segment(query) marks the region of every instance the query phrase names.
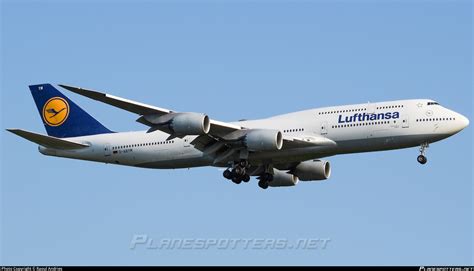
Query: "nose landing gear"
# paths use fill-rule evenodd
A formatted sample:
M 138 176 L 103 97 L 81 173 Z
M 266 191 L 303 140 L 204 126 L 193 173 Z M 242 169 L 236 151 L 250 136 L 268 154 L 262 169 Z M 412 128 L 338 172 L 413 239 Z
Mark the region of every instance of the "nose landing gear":
M 424 155 L 420 155 L 417 157 L 417 161 L 421 164 L 422 164 L 422 165 L 427 163 L 427 159 Z
M 427 163 L 427 159 L 425 155 L 425 152 L 429 145 L 428 143 L 423 143 L 420 147 L 420 154 L 417 158 L 417 161 L 421 164 L 423 165 Z

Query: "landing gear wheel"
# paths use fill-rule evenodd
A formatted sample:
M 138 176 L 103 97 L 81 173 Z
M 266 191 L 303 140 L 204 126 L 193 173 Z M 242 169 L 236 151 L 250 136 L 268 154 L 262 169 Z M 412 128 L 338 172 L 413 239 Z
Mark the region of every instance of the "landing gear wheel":
M 268 182 L 264 181 L 265 180 L 261 180 L 258 182 L 258 186 L 263 189 L 267 189 L 269 186 Z
M 232 178 L 232 182 L 234 182 L 236 184 L 240 184 L 242 182 L 242 178 L 237 176 L 235 176 Z
M 232 173 L 229 169 L 228 169 L 224 171 L 223 174 L 224 178 L 228 179 L 232 179 L 233 174 Z
M 428 143 L 422 143 L 420 147 L 420 154 L 417 158 L 417 161 L 421 164 L 423 165 L 427 163 L 427 158 L 425 156 L 425 152 L 429 145 Z
M 232 173 L 236 176 L 243 176 L 246 172 L 245 168 L 243 168 L 239 166 L 235 167 L 232 171 Z
M 265 173 L 262 177 L 263 180 L 267 182 L 272 182 L 274 177 L 273 175 L 269 173 Z
M 427 163 L 427 159 L 424 155 L 420 155 L 417 157 L 417 161 L 421 164 L 423 165 Z
M 250 176 L 246 174 L 246 175 L 243 176 L 242 181 L 246 183 L 250 181 Z

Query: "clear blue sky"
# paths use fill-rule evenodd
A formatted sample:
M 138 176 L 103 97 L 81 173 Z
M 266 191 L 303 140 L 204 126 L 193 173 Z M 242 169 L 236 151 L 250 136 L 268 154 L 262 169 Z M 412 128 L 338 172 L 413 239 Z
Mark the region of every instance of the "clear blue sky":
M 203 112 L 215 119 L 226 121 L 259 117 L 323 106 L 411 98 L 432 98 L 472 119 L 472 3 L 468 1 L 391 1 L 381 4 L 374 1 L 275 1 L 213 2 L 89 1 L 2 1 L 1 108 L 3 128 L 16 127 L 45 133 L 28 88 L 29 83 L 64 83 L 108 91 L 116 95 L 175 110 Z M 294 188 L 260 190 L 255 183 L 236 185 L 224 180 L 216 168 L 182 170 L 146 170 L 42 156 L 34 145 L 4 131 L 0 133 L 2 139 L 1 178 L 1 264 L 47 265 L 52 264 L 290 264 L 301 265 L 404 264 L 473 264 L 472 124 L 466 131 L 429 147 L 427 165 L 421 166 L 416 162 L 417 148 L 394 151 L 331 157 L 333 176 L 327 182 L 301 183 Z M 301 238 L 331 238 L 325 250 L 245 250 L 147 250 L 142 247 L 132 250 L 128 248 L 133 234 L 144 233 L 153 238 L 272 238 L 294 240 Z M 65 93 L 112 130 L 122 131 L 143 129 L 134 115 L 70 93 Z

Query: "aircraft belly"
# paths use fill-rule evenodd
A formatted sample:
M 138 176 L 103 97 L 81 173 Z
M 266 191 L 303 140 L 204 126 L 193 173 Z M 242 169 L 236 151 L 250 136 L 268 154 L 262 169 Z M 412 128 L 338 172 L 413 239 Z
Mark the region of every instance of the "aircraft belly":
M 271 163 L 287 163 L 304 161 L 331 155 L 336 151 L 336 146 L 320 146 L 316 147 L 309 147 L 301 148 L 287 149 L 279 151 L 267 152 L 263 152 L 251 153 L 249 157 L 249 161 L 260 162 L 271 161 Z
M 190 168 L 195 167 L 210 166 L 212 162 L 212 159 L 207 159 L 204 157 L 199 157 L 201 158 L 183 159 L 175 159 L 155 161 L 150 161 L 136 164 L 133 166 L 147 168 L 165 169 L 169 169 Z
M 213 158 L 205 156 L 203 156 L 203 153 L 197 150 L 193 149 L 194 151 L 190 150 L 182 151 L 179 149 L 174 150 L 161 150 L 160 152 L 152 153 L 147 154 L 146 157 L 141 157 L 141 159 L 137 159 L 133 165 L 138 167 L 153 168 L 169 169 L 178 168 L 188 168 L 193 167 L 208 166 L 212 164 Z
M 433 142 L 438 141 L 445 138 L 449 136 L 448 134 L 424 134 L 406 135 L 402 135 L 380 136 L 376 137 L 377 133 L 372 137 L 364 139 L 359 139 L 340 141 L 337 142 L 338 146 L 336 154 L 365 152 L 397 149 L 413 147 L 419 146 L 423 143 L 428 142 Z

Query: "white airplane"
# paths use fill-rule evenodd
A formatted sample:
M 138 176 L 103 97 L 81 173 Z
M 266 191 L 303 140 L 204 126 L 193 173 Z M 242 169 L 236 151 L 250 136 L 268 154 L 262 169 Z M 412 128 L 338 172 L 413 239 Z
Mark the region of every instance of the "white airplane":
M 60 86 L 75 93 L 103 102 L 139 115 L 137 121 L 149 127 L 147 131 L 127 132 L 114 132 L 106 128 L 50 84 L 29 86 L 48 134 L 44 135 L 18 129 L 7 130 L 39 145 L 39 152 L 46 155 L 147 168 L 167 169 L 211 166 L 227 168 L 222 175 L 237 184 L 250 181 L 250 176 L 258 176 L 260 188 L 294 186 L 300 181 L 316 181 L 328 179 L 331 173 L 330 163 L 320 158 L 341 154 L 388 150 L 420 146 L 420 155 L 416 158 L 421 165 L 426 163 L 425 151 L 429 144 L 452 136 L 467 127 L 470 122 L 467 118 L 428 99 L 405 100 L 325 107 L 286 114 L 258 120 L 245 120 L 229 123 L 214 120 L 202 113 L 177 112 L 125 99 L 96 91 L 65 85 Z

